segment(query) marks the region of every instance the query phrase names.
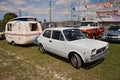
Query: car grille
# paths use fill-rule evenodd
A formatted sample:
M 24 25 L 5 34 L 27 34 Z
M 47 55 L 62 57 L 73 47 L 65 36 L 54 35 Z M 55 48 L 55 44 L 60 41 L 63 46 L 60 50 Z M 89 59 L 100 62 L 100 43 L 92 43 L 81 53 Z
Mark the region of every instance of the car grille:
M 102 48 L 98 50 L 97 50 L 96 54 L 98 54 L 106 50 L 106 47 L 104 47 Z
M 106 36 L 119 36 L 117 35 L 109 34 Z

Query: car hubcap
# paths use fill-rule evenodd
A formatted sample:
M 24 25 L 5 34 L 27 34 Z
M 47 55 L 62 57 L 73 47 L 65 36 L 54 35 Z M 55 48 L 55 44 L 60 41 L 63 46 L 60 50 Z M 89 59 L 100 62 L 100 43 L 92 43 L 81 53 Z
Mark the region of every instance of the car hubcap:
M 71 59 L 71 63 L 75 66 L 77 66 L 77 60 L 75 56 L 72 56 Z
M 43 46 L 40 46 L 40 51 L 43 52 L 44 52 L 44 50 Z

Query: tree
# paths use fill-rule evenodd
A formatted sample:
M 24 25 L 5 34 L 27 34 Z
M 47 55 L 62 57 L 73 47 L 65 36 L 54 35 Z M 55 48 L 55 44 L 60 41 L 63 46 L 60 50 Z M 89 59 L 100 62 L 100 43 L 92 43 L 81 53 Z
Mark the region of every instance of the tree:
M 4 16 L 3 20 L 2 21 L 2 26 L 5 27 L 6 23 L 10 20 L 17 17 L 18 16 L 14 13 L 6 13 Z

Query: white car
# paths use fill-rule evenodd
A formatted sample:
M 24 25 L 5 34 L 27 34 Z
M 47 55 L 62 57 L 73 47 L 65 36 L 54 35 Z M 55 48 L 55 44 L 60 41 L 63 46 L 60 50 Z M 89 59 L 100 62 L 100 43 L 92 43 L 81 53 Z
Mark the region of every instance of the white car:
M 75 28 L 63 28 L 59 27 L 61 28 L 49 28 L 43 31 L 39 37 L 39 49 L 42 53 L 46 53 L 44 52 L 47 51 L 55 54 L 56 55 L 63 57 L 70 60 L 71 63 L 73 67 L 78 68 L 80 68 L 82 64 L 82 62 L 87 63 L 89 63 L 100 59 L 104 57 L 108 52 L 108 47 L 109 47 L 107 42 L 100 41 L 98 40 L 88 39 L 82 34 L 84 33 L 81 33 L 79 29 Z

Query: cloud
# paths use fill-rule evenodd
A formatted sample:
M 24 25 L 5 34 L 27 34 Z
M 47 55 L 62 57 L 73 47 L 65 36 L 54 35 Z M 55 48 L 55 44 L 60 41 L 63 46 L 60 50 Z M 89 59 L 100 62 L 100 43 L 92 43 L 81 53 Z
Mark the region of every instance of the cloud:
M 78 0 L 77 4 L 80 5 L 88 4 L 91 3 L 91 0 Z
M 21 5 L 26 4 L 26 0 L 7 0 L 10 2 L 15 5 Z
M 0 11 L 7 11 L 14 12 L 18 14 L 18 10 L 20 9 L 23 16 L 32 15 L 30 16 L 41 17 L 43 19 L 49 19 L 49 0 L 33 0 L 35 1 L 31 0 L 4 0 L 6 1 L 1 1 L 0 4 Z M 71 7 L 70 9 L 72 1 L 79 1 L 77 0 L 52 0 L 52 10 L 51 8 L 52 12 L 52 17 L 54 20 L 54 21 L 58 20 L 67 19 L 67 20 L 71 18 Z M 79 0 L 81 4 L 82 4 L 84 0 L 83 0 Z M 90 0 L 85 0 L 87 2 L 85 3 L 90 3 Z
M 39 2 L 43 0 L 41 0 L 34 0 L 32 1 Z
M 16 8 L 14 6 L 10 5 L 9 6 L 9 2 L 0 2 L 0 11 L 7 12 L 16 12 Z
M 30 14 L 39 15 L 44 14 L 48 14 L 49 10 L 50 9 L 45 7 L 39 8 L 37 8 L 33 6 L 29 5 L 25 7 L 21 7 L 21 10 L 24 12 L 26 12 Z
M 57 0 L 55 3 L 55 4 L 60 5 L 66 5 L 71 4 L 72 0 Z
M 68 9 L 61 9 L 63 10 L 59 11 L 54 10 L 53 13 L 59 15 L 66 15 L 70 14 L 70 10 Z

